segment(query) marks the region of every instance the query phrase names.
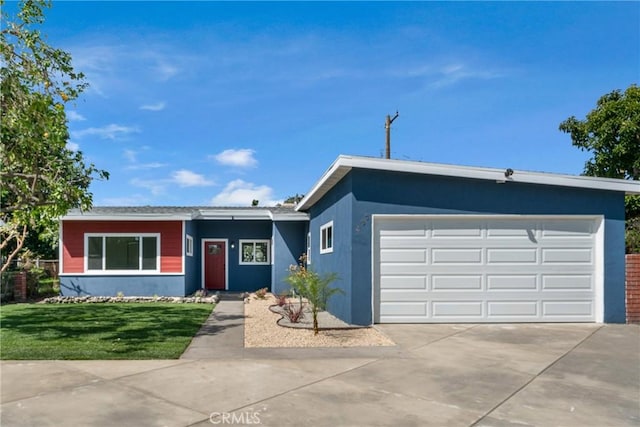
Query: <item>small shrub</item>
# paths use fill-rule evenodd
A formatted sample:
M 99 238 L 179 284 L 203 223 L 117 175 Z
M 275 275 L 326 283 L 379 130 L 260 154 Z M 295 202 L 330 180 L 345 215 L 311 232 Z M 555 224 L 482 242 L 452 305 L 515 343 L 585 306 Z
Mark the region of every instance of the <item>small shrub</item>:
M 285 304 L 283 307 L 283 311 L 286 318 L 292 323 L 299 323 L 304 317 L 304 304 Z
M 255 291 L 256 298 L 259 299 L 265 299 L 269 288 L 265 287 Z
M 625 234 L 626 246 L 626 253 L 631 254 L 640 253 L 640 217 L 635 218 L 627 219 L 626 226 Z
M 207 295 L 207 291 L 203 289 L 199 289 L 192 295 L 195 297 L 206 297 Z
M 289 269 L 289 274 L 285 279 L 296 293 L 300 296 L 300 303 L 304 297 L 310 303 L 312 314 L 314 335 L 317 335 L 319 331 L 318 317 L 318 313 L 326 309 L 329 298 L 335 294 L 344 294 L 343 289 L 331 287 L 330 284 L 339 278 L 335 273 L 331 273 L 322 275 L 312 270 L 306 268 L 303 262 L 306 259 L 303 254 L 300 265 L 291 265 Z
M 118 291 L 116 295 L 117 298 L 123 298 L 125 296 L 123 292 L 122 291 Z
M 280 307 L 282 307 L 286 305 L 287 303 L 288 293 L 287 295 L 286 291 L 275 296 L 276 300 L 276 304 Z

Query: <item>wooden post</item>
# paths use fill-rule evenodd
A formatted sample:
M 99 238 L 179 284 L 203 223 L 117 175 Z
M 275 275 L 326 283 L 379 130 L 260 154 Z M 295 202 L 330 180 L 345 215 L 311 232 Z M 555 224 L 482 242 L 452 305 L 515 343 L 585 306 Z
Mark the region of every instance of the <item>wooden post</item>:
M 385 127 L 386 135 L 385 156 L 386 159 L 390 159 L 391 150 L 390 145 L 390 135 L 391 125 L 395 119 L 399 116 L 399 114 L 396 110 L 396 114 L 392 119 L 390 115 L 386 115 Z

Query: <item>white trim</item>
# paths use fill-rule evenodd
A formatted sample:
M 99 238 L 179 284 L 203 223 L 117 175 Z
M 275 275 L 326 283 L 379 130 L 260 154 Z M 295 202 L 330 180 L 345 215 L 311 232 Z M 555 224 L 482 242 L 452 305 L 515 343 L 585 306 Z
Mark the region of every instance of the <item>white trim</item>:
M 335 237 L 334 226 L 333 220 L 326 223 L 320 227 L 319 239 L 320 249 L 320 254 L 325 254 L 333 252 Z M 323 249 L 323 243 L 326 239 L 323 239 L 323 231 L 328 230 L 329 228 L 331 231 L 331 246 L 329 247 L 327 241 L 327 247 Z
M 114 214 L 108 215 L 92 214 L 90 212 L 82 214 L 67 214 L 60 219 L 67 221 L 177 221 L 192 220 L 192 214 L 182 215 L 142 214 L 136 214 L 138 215 L 130 214 L 122 215 Z
M 185 255 L 187 256 L 191 256 L 191 258 L 194 254 L 194 250 L 193 252 L 194 246 L 194 240 L 192 236 L 188 234 L 185 234 L 185 245 L 186 249 L 185 250 Z
M 535 172 L 516 170 L 510 177 L 505 177 L 505 169 L 485 168 L 411 161 L 361 157 L 340 155 L 295 208 L 296 211 L 307 210 L 319 200 L 353 168 L 368 169 L 429 175 L 434 175 L 487 180 L 502 183 L 515 182 L 613 191 L 624 192 L 628 194 L 640 194 L 640 182 L 628 180 Z
M 604 315 L 604 233 L 604 215 L 510 215 L 454 214 L 372 214 L 371 219 L 371 291 L 372 324 L 379 323 L 379 301 L 375 301 L 381 291 L 376 288 L 377 276 L 376 255 L 379 251 L 379 241 L 376 231 L 376 222 L 385 220 L 420 219 L 480 219 L 510 219 L 569 220 L 574 219 L 593 220 L 596 227 L 595 233 L 594 264 L 594 315 L 596 323 L 603 323 Z
M 594 272 L 595 288 L 595 319 L 596 323 L 604 323 L 604 266 L 605 254 L 604 250 L 605 244 L 605 223 L 604 216 L 600 215 L 596 224 L 597 228 L 595 235 L 595 244 L 594 255 L 596 260 Z
M 227 238 L 202 238 L 201 241 L 201 289 L 205 289 L 205 269 L 206 243 L 215 241 L 220 242 L 224 242 L 225 246 L 225 283 L 224 290 L 228 290 L 228 286 L 229 262 L 229 243 Z
M 58 276 L 60 276 L 64 271 L 64 265 L 63 261 L 64 257 L 64 249 L 63 245 L 64 241 L 63 236 L 63 222 L 60 218 L 59 223 L 59 247 L 58 245 L 59 251 L 59 272 Z
M 238 244 L 238 258 L 239 265 L 251 266 L 252 265 L 270 265 L 272 257 L 271 254 L 271 240 L 267 239 L 239 239 Z M 267 260 L 264 262 L 247 262 L 243 261 L 243 257 L 242 248 L 243 243 L 250 243 L 254 244 L 254 257 L 255 255 L 255 243 L 267 243 Z
M 84 234 L 83 245 L 84 243 L 83 253 L 84 273 L 91 275 L 140 275 L 161 274 L 161 233 L 108 233 L 90 232 Z M 139 250 L 139 270 L 106 270 L 106 237 L 137 237 L 141 238 L 148 237 L 156 237 L 156 269 L 142 269 L 143 249 L 142 240 L 140 241 Z M 88 265 L 88 239 L 91 237 L 102 237 L 102 270 L 89 270 Z M 180 274 L 184 274 L 184 270 Z
M 311 265 L 311 250 L 312 248 L 311 231 L 308 231 L 306 238 L 306 263 L 307 265 Z
M 150 270 L 145 270 L 141 271 L 137 270 L 112 271 L 112 270 L 101 272 L 103 273 L 97 273 L 97 270 L 92 270 L 89 272 L 68 273 L 58 274 L 58 276 L 63 277 L 68 277 L 83 276 L 90 277 L 97 276 L 95 277 L 108 276 L 184 276 L 184 273 L 177 272 L 157 272 Z

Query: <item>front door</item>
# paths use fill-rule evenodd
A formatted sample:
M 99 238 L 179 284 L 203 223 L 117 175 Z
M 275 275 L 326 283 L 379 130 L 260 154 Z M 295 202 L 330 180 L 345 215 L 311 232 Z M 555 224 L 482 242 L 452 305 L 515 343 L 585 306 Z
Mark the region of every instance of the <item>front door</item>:
M 204 273 L 205 279 L 204 281 L 205 289 L 210 290 L 225 290 L 226 278 L 226 245 L 224 241 L 206 241 L 204 245 Z

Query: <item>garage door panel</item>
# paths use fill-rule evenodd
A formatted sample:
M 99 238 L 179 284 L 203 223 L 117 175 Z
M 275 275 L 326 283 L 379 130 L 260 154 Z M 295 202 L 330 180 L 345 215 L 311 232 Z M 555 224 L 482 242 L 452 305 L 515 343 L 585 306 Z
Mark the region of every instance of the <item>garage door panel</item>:
M 400 289 L 427 290 L 427 279 L 425 275 L 413 276 L 404 275 L 400 276 L 381 276 L 381 287 L 385 289 Z
M 594 222 L 590 220 L 575 220 L 571 221 L 553 220 L 543 222 L 542 227 L 542 237 L 558 237 L 562 238 L 565 237 L 590 239 L 595 231 L 594 226 Z
M 382 249 L 380 254 L 380 258 L 381 262 L 392 262 L 415 263 L 426 263 L 427 259 L 427 250 L 422 248 L 418 248 L 416 249 Z
M 375 221 L 377 243 L 374 257 L 380 305 L 377 319 L 382 322 L 484 322 L 595 321 L 595 308 L 596 220 L 575 218 L 558 219 L 536 218 L 487 218 L 480 220 L 467 220 L 456 218 L 443 219 L 430 217 L 389 221 L 384 219 Z
M 387 236 L 397 237 L 398 236 L 404 236 L 425 237 L 427 234 L 426 228 L 426 224 L 418 222 L 414 222 L 409 225 L 409 223 L 401 221 L 395 222 L 391 221 L 391 222 L 386 223 L 384 228 L 380 229 L 379 234 L 383 239 Z
M 483 279 L 482 275 L 431 275 L 431 289 L 435 292 L 442 290 L 460 289 L 465 290 L 481 290 L 482 288 Z
M 380 266 L 380 272 L 382 276 L 391 275 L 426 275 L 428 266 L 425 264 L 410 264 L 398 263 L 390 264 L 392 263 L 387 263 Z
M 562 275 L 542 275 L 542 288 L 546 290 L 593 290 L 594 286 L 592 276 L 588 275 L 577 275 L 566 274 Z
M 551 249 L 545 247 L 542 251 L 542 263 L 559 263 L 578 264 L 576 263 L 591 264 L 593 261 L 593 251 L 589 248 L 555 248 Z
M 443 238 L 481 238 L 483 228 L 481 222 L 465 222 L 464 227 L 460 227 L 459 221 L 451 220 L 453 221 L 442 220 L 444 221 L 431 222 L 431 238 L 436 241 Z
M 446 263 L 447 264 L 478 264 L 482 263 L 482 249 L 439 249 L 432 249 L 431 254 L 431 260 L 434 265 Z
M 394 303 L 385 303 L 381 304 L 380 312 L 382 316 L 427 316 L 427 303 L 407 302 L 396 302 Z
M 535 318 L 539 316 L 539 305 L 538 301 L 522 301 L 489 301 L 487 304 L 488 317 L 495 317 L 508 316 L 512 318 Z
M 543 315 L 559 317 L 584 316 L 593 316 L 594 305 L 592 301 L 585 301 L 578 300 L 574 301 L 542 301 L 542 307 Z
M 517 291 L 522 290 L 536 290 L 538 286 L 538 275 L 487 275 L 487 290 L 500 290 L 504 291 L 513 290 Z
M 426 238 L 386 238 L 380 241 L 380 245 L 381 249 L 397 249 L 424 249 L 427 241 Z
M 537 249 L 535 248 L 528 249 L 516 248 L 511 248 L 507 249 L 487 249 L 487 264 L 502 263 L 522 264 L 527 263 L 537 263 L 538 261 Z
M 486 235 L 489 240 L 497 238 L 508 238 L 512 239 L 517 238 L 529 240 L 535 240 L 539 232 L 536 222 L 524 222 L 520 220 L 500 220 L 498 221 L 492 221 L 490 227 L 487 227 Z
M 479 317 L 483 317 L 483 302 L 478 300 L 474 301 L 461 301 L 453 300 L 451 301 L 434 301 L 432 304 L 433 310 L 431 315 L 435 318 L 440 318 L 447 317 L 445 318 L 472 317 L 476 318 Z

